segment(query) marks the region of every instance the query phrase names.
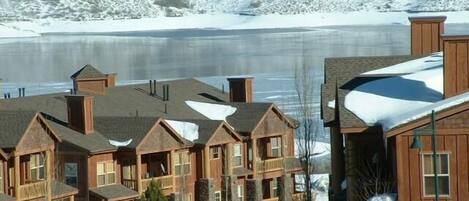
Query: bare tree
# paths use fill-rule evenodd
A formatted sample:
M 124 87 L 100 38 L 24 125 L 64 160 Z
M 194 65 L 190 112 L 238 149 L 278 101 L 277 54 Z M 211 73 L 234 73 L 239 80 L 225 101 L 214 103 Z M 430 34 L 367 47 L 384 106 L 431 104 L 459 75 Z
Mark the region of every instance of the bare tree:
M 305 200 L 309 201 L 313 200 L 312 186 L 311 182 L 312 178 L 311 175 L 314 171 L 314 165 L 313 156 L 315 155 L 314 150 L 316 143 L 318 132 L 318 124 L 314 119 L 313 107 L 314 89 L 314 77 L 311 68 L 306 65 L 303 60 L 302 64 L 295 67 L 295 84 L 296 96 L 298 103 L 298 107 L 296 113 L 296 119 L 299 124 L 297 131 L 297 137 L 296 141 L 297 147 L 297 154 L 301 162 L 305 176 L 305 189 L 306 193 Z

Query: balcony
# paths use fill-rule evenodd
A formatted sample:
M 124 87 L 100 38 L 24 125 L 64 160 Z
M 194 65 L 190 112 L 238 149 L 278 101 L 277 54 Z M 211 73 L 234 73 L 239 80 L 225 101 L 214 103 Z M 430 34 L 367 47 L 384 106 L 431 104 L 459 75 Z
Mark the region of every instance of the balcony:
M 33 199 L 41 197 L 44 197 L 46 194 L 46 181 L 41 181 L 39 182 L 38 182 L 22 185 L 19 186 L 19 200 L 26 200 Z
M 292 195 L 292 200 L 295 201 L 300 201 L 304 200 L 305 196 L 305 194 L 303 193 L 295 193 L 293 194 Z M 263 199 L 263 201 L 277 201 L 280 199 L 277 197 L 272 197 L 274 198 Z M 312 198 L 313 201 L 316 200 L 316 195 L 317 194 L 313 193 Z
M 257 171 L 260 172 L 269 172 L 273 171 L 282 170 L 284 167 L 284 158 L 273 158 L 275 159 L 270 159 L 259 161 L 257 164 Z

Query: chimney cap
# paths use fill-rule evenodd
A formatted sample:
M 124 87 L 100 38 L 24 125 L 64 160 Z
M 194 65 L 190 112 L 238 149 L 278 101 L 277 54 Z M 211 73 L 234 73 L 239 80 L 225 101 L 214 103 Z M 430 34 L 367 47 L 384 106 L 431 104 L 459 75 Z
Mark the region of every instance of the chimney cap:
M 445 16 L 410 16 L 412 17 L 408 17 L 409 21 L 414 22 L 442 22 L 446 20 L 448 18 Z
M 455 33 L 451 34 L 442 34 L 442 40 L 469 40 L 469 33 L 462 34 L 464 33 L 458 34 L 454 34 Z
M 227 80 L 230 81 L 236 81 L 247 80 L 251 80 L 255 78 L 251 76 L 246 76 L 248 77 L 228 77 Z

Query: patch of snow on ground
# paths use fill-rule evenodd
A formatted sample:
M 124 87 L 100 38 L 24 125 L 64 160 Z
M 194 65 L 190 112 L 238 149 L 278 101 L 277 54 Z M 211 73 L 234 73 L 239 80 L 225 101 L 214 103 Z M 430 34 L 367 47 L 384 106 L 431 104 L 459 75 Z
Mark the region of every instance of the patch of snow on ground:
M 209 119 L 214 120 L 221 120 L 225 121 L 226 117 L 231 115 L 235 113 L 237 109 L 237 108 L 227 105 L 208 103 L 193 101 L 185 101 L 186 104 L 194 110 L 198 112 L 203 115 Z
M 386 194 L 382 194 L 384 195 L 377 195 L 372 197 L 367 200 L 368 201 L 394 201 L 396 200 L 395 196 Z
M 317 193 L 316 201 L 327 201 L 328 199 L 329 179 L 329 174 L 313 174 L 311 175 L 311 179 L 312 191 L 316 193 Z M 295 183 L 296 181 L 295 189 L 296 191 L 303 192 L 305 191 L 305 175 L 297 174 L 295 174 Z
M 186 139 L 191 141 L 193 142 L 199 138 L 199 136 L 198 129 L 199 131 L 199 126 L 193 123 L 181 121 L 169 120 L 165 120 L 176 132 Z
M 114 146 L 119 147 L 124 147 L 129 145 L 133 140 L 134 139 L 130 139 L 126 141 L 124 141 L 120 142 L 122 141 L 109 140 L 109 143 Z
M 385 130 L 389 129 L 394 126 L 396 126 L 397 118 L 401 119 L 405 117 L 408 112 L 431 105 L 443 99 L 443 63 L 442 59 L 435 60 L 434 56 L 428 56 L 423 60 L 407 62 L 407 65 L 398 65 L 393 67 L 385 68 L 380 71 L 374 71 L 379 73 L 386 72 L 399 72 L 395 69 L 405 72 L 415 72 L 409 74 L 380 79 L 368 82 L 361 85 L 352 90 L 345 98 L 345 107 L 352 112 L 369 125 L 382 125 Z

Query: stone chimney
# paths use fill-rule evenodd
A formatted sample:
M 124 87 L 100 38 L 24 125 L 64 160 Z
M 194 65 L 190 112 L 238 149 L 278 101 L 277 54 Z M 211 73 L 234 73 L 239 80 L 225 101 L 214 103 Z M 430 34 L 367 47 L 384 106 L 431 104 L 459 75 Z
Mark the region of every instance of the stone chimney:
M 419 17 L 409 17 L 409 21 L 411 22 L 411 55 L 417 56 L 420 55 L 426 55 L 431 53 L 438 52 L 443 50 L 443 46 L 441 36 L 444 32 L 444 21 L 446 20 L 446 16 L 421 16 Z
M 93 108 L 94 102 L 94 96 L 71 95 L 73 96 L 65 96 L 67 105 L 68 116 L 68 120 L 69 126 L 73 129 L 78 131 L 86 135 L 94 132 Z
M 244 78 L 228 78 L 229 83 L 230 95 L 230 102 L 242 102 L 249 103 L 253 102 L 253 78 L 251 77 L 248 77 Z
M 469 35 L 444 35 L 442 36 L 444 47 L 444 88 L 444 94 L 445 98 L 452 97 L 469 91 Z

